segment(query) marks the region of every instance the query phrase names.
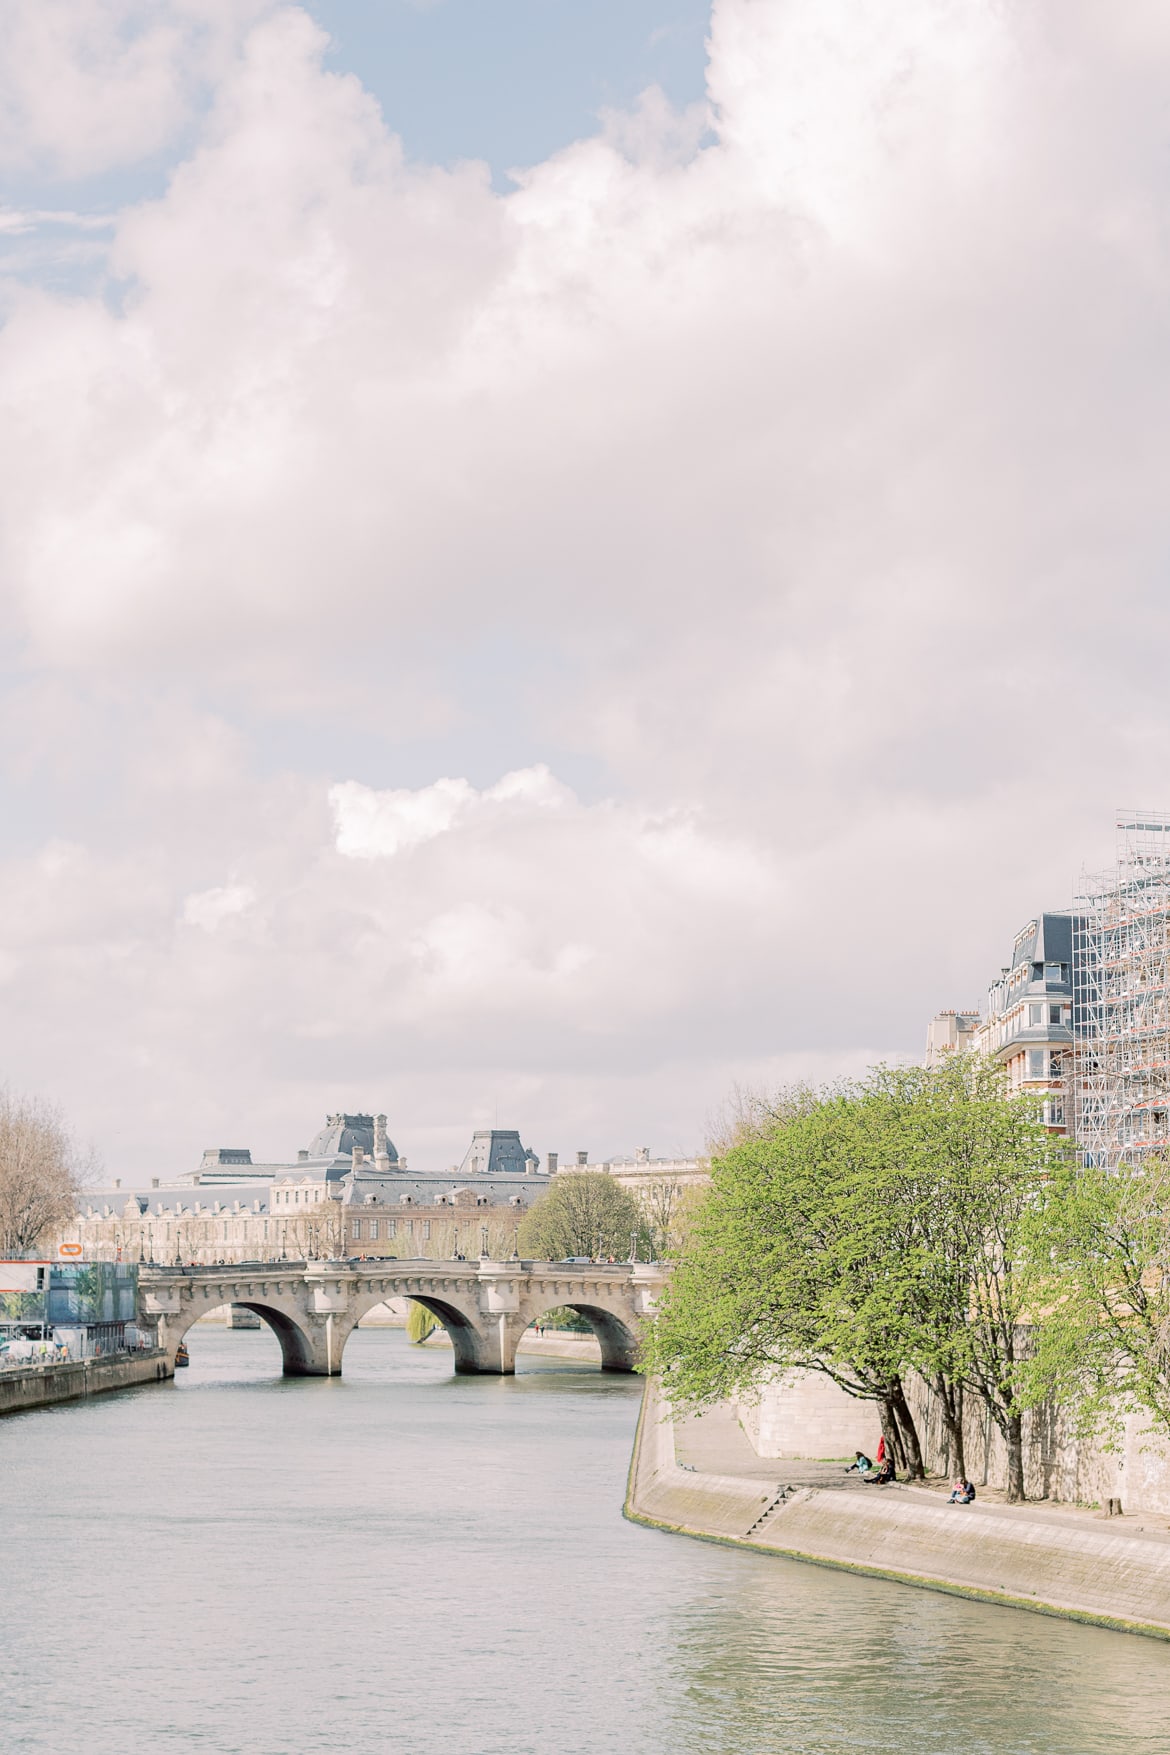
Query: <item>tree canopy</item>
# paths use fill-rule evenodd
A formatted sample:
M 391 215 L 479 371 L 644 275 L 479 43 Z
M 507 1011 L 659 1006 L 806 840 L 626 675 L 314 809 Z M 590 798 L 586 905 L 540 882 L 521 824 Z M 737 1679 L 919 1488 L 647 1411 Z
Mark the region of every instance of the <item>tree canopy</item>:
M 1017 1259 L 1022 1223 L 1059 1152 L 1030 1102 L 1008 1094 L 998 1068 L 966 1055 L 933 1068 L 875 1069 L 865 1080 L 820 1094 L 802 1090 L 756 1113 L 712 1166 L 713 1182 L 663 1300 L 646 1358 L 672 1399 L 695 1405 L 754 1388 L 777 1369 L 808 1368 L 824 1372 L 849 1393 L 877 1402 L 893 1452 L 913 1474 L 923 1470 L 918 1434 L 904 1393 L 904 1373 L 916 1367 L 937 1393 L 954 1450 L 961 1460 L 963 1394 L 975 1393 L 1003 1433 L 1009 1454 L 1009 1497 L 1023 1494 L 1019 1334 L 1026 1290 Z
M 1155 1157 L 1139 1168 L 1123 1167 L 1117 1171 L 1068 1163 L 1051 1181 L 1029 1219 L 1035 1302 L 1044 1314 L 1036 1329 L 1034 1356 L 1029 1363 L 1028 1400 L 1053 1399 L 1070 1409 L 1080 1430 L 1114 1432 L 1125 1414 L 1144 1411 L 1156 1431 L 1170 1437 L 1170 1167 Z
M 628 1258 L 632 1236 L 643 1236 L 643 1219 L 634 1197 L 604 1171 L 561 1171 L 544 1196 L 527 1211 L 519 1227 L 518 1246 L 521 1254 L 532 1259 L 559 1260 L 575 1256 L 592 1258 L 612 1256 L 619 1260 Z

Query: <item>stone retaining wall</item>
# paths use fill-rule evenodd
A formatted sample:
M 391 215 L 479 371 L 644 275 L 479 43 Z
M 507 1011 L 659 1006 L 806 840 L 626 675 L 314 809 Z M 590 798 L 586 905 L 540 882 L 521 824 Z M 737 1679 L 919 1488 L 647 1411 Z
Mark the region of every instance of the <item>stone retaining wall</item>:
M 164 1379 L 172 1375 L 165 1353 L 157 1348 L 78 1362 L 58 1363 L 35 1368 L 0 1373 L 0 1416 Z
M 1047 1406 L 1024 1415 L 1026 1497 L 1074 1505 L 1105 1505 L 1109 1499 L 1119 1499 L 1126 1511 L 1170 1515 L 1170 1445 L 1149 1435 L 1147 1419 L 1135 1415 L 1125 1420 L 1114 1449 L 1100 1439 L 1078 1439 L 1061 1411 Z M 736 1405 L 744 1429 L 759 1457 L 770 1459 L 850 1456 L 858 1447 L 873 1456 L 880 1429 L 876 1405 L 847 1395 L 822 1373 L 794 1372 L 780 1375 L 756 1394 L 742 1396 Z M 1006 1486 L 1006 1453 L 1002 1438 L 980 1404 L 968 1397 L 964 1425 L 967 1473 L 978 1486 Z M 907 1377 L 907 1394 L 919 1432 L 928 1472 L 950 1476 L 956 1461 L 949 1453 L 938 1405 L 924 1383 L 912 1373 Z

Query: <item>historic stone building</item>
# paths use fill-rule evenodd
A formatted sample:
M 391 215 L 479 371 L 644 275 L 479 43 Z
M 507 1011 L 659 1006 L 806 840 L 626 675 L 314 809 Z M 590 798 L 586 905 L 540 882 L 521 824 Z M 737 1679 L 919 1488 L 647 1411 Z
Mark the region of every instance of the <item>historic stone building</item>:
M 476 1134 L 459 1170 L 441 1174 L 411 1173 L 386 1134 L 385 1116 L 330 1115 L 324 1128 L 293 1163 L 256 1165 L 241 1147 L 206 1151 L 198 1171 L 181 1183 L 164 1187 L 160 1177 L 145 1187 L 122 1187 L 82 1193 L 75 1222 L 61 1240 L 80 1243 L 87 1258 L 208 1263 L 351 1256 L 444 1259 L 513 1253 L 521 1216 L 550 1183 L 513 1129 Z

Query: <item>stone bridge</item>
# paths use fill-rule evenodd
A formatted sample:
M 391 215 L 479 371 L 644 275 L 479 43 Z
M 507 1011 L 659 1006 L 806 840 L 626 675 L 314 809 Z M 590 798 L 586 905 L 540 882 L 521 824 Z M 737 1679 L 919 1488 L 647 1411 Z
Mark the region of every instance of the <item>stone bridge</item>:
M 285 1375 L 339 1375 L 346 1341 L 363 1316 L 389 1297 L 406 1297 L 421 1303 L 446 1328 L 453 1345 L 457 1373 L 513 1374 L 517 1344 L 527 1327 L 552 1308 L 568 1306 L 588 1320 L 601 1345 L 602 1370 L 633 1370 L 642 1325 L 666 1279 L 668 1269 L 656 1264 L 617 1264 L 404 1260 L 237 1263 L 215 1266 L 139 1267 L 139 1326 L 154 1333 L 173 1366 L 177 1347 L 193 1323 L 218 1306 L 231 1302 L 254 1312 L 273 1328 L 280 1342 Z

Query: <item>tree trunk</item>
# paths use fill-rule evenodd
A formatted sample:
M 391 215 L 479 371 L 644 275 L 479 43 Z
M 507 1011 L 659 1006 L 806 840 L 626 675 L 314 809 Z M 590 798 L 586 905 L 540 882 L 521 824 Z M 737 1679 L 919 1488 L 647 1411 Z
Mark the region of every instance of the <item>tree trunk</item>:
M 1019 1412 L 1008 1415 L 1003 1427 L 1007 1451 L 1006 1499 L 1010 1502 L 1021 1502 L 1026 1498 L 1025 1487 L 1023 1449 L 1023 1420 Z
M 889 1398 L 882 1398 L 879 1402 L 881 1430 L 886 1446 L 896 1469 L 906 1469 L 908 1465 L 906 1454 L 895 1411 L 892 1402 Z
M 900 1378 L 895 1378 L 891 1388 L 891 1406 L 901 1434 L 906 1467 L 912 1479 L 922 1479 L 925 1475 L 922 1454 L 914 1419 L 906 1399 Z
M 947 1442 L 947 1472 L 960 1477 L 966 1478 L 965 1450 L 963 1428 L 963 1387 L 950 1382 L 943 1372 L 937 1372 L 933 1387 L 938 1400 Z

